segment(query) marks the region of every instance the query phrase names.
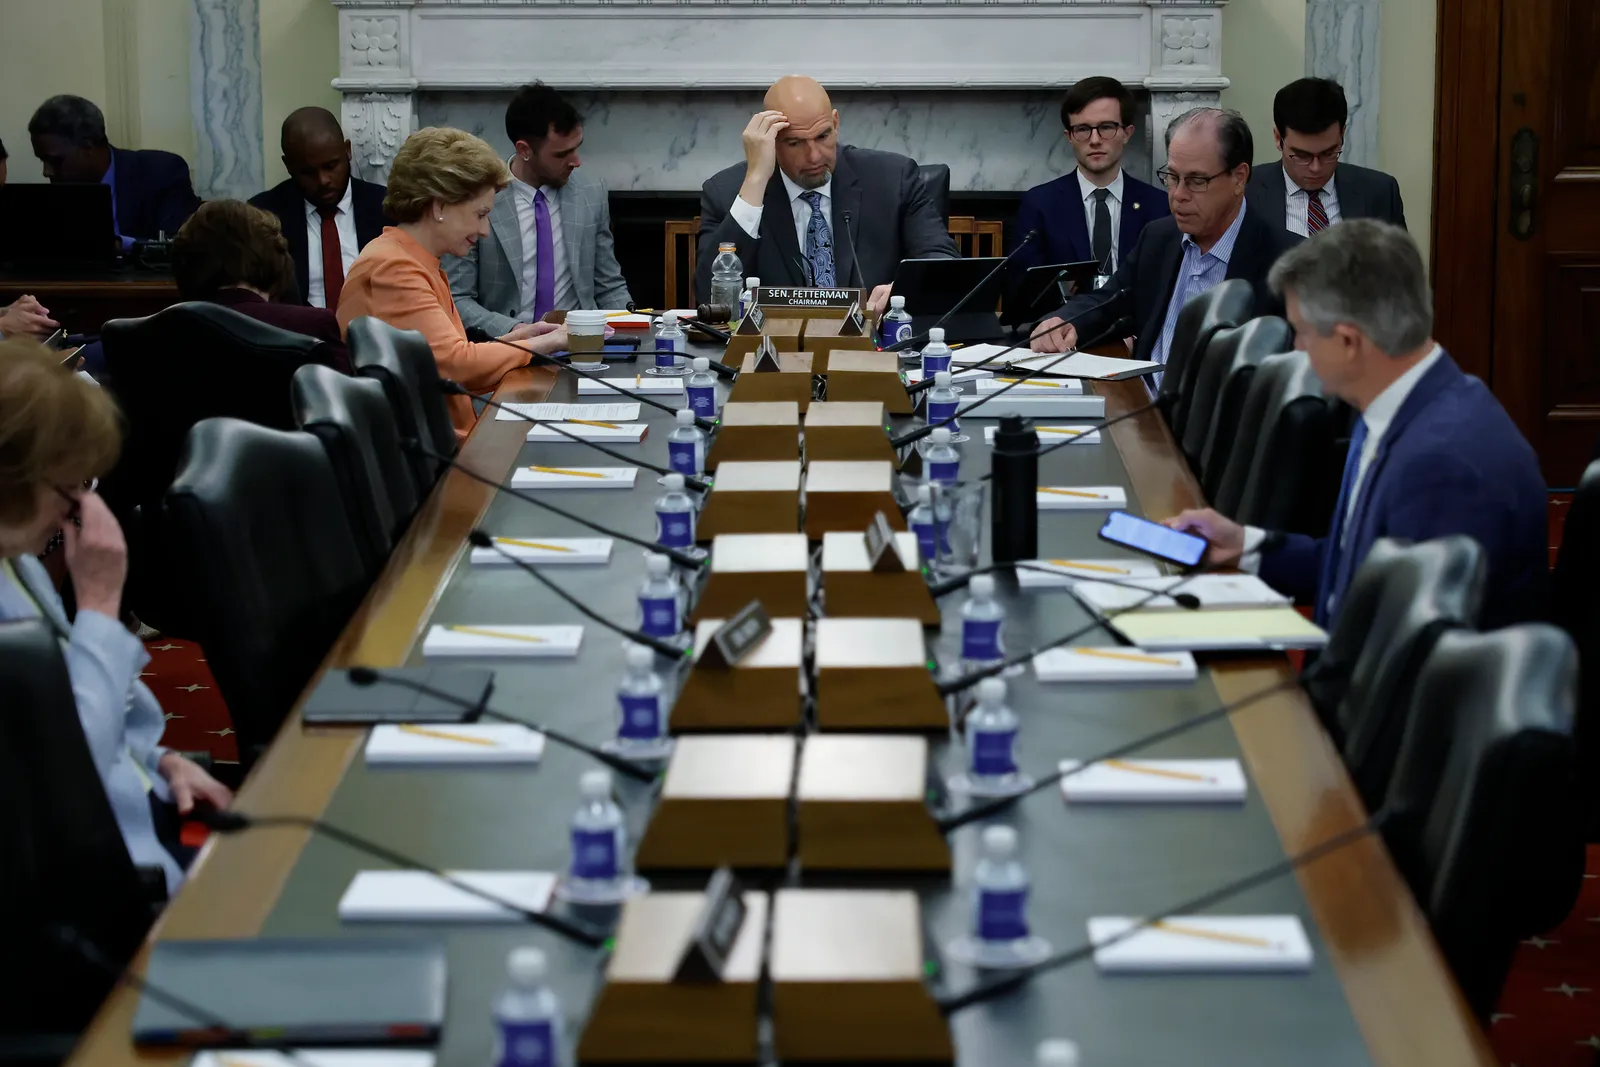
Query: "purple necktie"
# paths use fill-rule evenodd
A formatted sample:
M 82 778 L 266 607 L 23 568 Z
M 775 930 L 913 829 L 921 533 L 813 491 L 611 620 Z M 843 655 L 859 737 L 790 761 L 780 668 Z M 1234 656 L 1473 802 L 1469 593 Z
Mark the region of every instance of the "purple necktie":
M 555 286 L 553 262 L 553 238 L 551 218 L 547 199 L 543 191 L 539 190 L 535 194 L 534 205 L 537 249 L 534 315 L 536 320 L 542 319 L 544 315 L 554 309 L 555 299 Z

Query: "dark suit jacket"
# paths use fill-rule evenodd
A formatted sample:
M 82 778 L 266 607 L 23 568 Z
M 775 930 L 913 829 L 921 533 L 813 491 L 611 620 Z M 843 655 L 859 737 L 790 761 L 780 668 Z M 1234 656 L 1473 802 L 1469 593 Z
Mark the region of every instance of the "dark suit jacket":
M 1404 228 L 1406 224 L 1402 200 L 1397 180 L 1387 173 L 1347 163 L 1338 163 L 1334 179 L 1341 218 L 1375 218 Z M 1281 160 L 1254 167 L 1247 191 L 1248 202 L 1267 219 L 1286 225 L 1287 192 Z
M 213 301 L 257 320 L 282 329 L 312 337 L 325 342 L 329 351 L 328 365 L 347 374 L 351 372 L 347 346 L 341 333 L 335 313 L 326 309 L 300 305 L 269 302 L 249 291 L 238 289 L 223 289 L 216 294 Z
M 1134 359 L 1148 360 L 1161 334 L 1183 256 L 1182 234 L 1171 216 L 1147 224 L 1130 252 L 1125 247 L 1121 264 L 1101 291 L 1076 296 L 1055 313 L 1062 319 L 1076 321 L 1080 341 L 1095 338 L 1124 315 L 1132 318 L 1135 340 Z M 1258 216 L 1247 199 L 1244 218 L 1225 273 L 1225 280 L 1241 278 L 1250 282 L 1255 294 L 1256 315 L 1283 314 L 1283 304 L 1269 292 L 1266 281 L 1270 268 L 1284 251 L 1302 239 L 1278 227 L 1274 227 Z
M 1484 548 L 1489 576 L 1479 625 L 1483 630 L 1544 618 L 1548 587 L 1547 494 L 1536 455 L 1498 401 L 1479 379 L 1463 374 L 1447 353 L 1427 371 L 1404 401 L 1383 437 L 1354 504 L 1332 589 L 1320 589 L 1327 538 L 1288 534 L 1281 547 L 1262 556 L 1261 577 L 1280 591 L 1318 605 L 1321 615 L 1331 592 L 1334 614 L 1353 573 L 1378 537 L 1393 537 L 1419 541 L 1452 534 L 1468 534 Z
M 309 294 L 309 241 L 306 220 L 306 201 L 292 179 L 286 179 L 276 186 L 253 197 L 250 203 L 279 217 L 295 265 L 300 303 L 305 304 Z M 359 251 L 380 234 L 385 226 L 394 224 L 383 212 L 386 187 L 352 177 L 352 204 Z
M 916 162 L 902 155 L 841 145 L 832 179 L 831 195 L 836 284 L 841 287 L 870 288 L 893 281 L 900 259 L 926 257 L 958 257 L 958 250 L 918 175 Z M 703 184 L 695 289 L 699 300 L 709 300 L 712 263 L 721 242 L 734 242 L 747 275 L 759 275 L 764 285 L 806 286 L 807 282 L 804 251 L 797 238 L 789 195 L 776 170 L 764 194 L 759 238 L 751 238 L 728 212 L 744 180 L 746 166 L 742 163 L 717 173 Z M 850 231 L 859 265 L 845 231 L 844 215 L 851 215 Z
M 153 239 L 163 232 L 170 239 L 202 202 L 194 192 L 187 162 L 176 154 L 155 150 L 129 150 L 112 147 L 117 225 L 122 236 L 139 239 Z
M 1064 176 L 1030 189 L 1023 195 L 1017 214 L 1015 230 L 1017 242 L 1032 229 L 1039 229 L 1039 237 L 1019 253 L 1014 263 L 1017 272 L 1033 266 L 1087 261 L 1093 258 L 1091 239 L 1076 169 Z M 1167 193 L 1124 173 L 1124 186 L 1117 246 L 1122 257 L 1129 255 L 1144 227 L 1150 222 L 1171 215 Z

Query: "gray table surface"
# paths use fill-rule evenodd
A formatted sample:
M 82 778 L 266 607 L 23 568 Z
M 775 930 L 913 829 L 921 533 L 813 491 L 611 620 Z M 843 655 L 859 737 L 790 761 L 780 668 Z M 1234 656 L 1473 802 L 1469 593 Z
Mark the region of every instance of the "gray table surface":
M 1088 962 L 1042 975 L 1025 990 L 963 1012 L 951 1019 L 959 1064 L 981 1067 L 1031 1064 L 1039 1040 L 1067 1036 L 1081 1045 L 1085 1067 L 1150 1067 L 1172 1065 L 1351 1067 L 1371 1062 L 1296 881 L 1287 877 L 1237 897 L 1218 912 L 1296 914 L 1304 921 L 1317 954 L 1311 972 L 1302 975 L 1104 977 Z M 1033 877 L 1030 924 L 1058 949 L 1082 944 L 1090 915 L 1150 914 L 1284 858 L 1267 811 L 1254 789 L 1242 806 L 1067 808 L 1055 789 L 1030 798 L 1002 819 L 1019 830 L 1020 855 Z M 326 820 L 443 868 L 562 870 L 567 862 L 567 824 L 588 759 L 552 744 L 537 769 L 368 769 L 357 756 L 326 809 Z M 614 734 L 614 686 L 622 671 L 621 641 L 512 568 L 471 568 L 464 550 L 430 617 L 445 624 L 584 623 L 583 647 L 575 661 L 496 661 L 495 707 L 599 742 Z M 1040 685 L 1030 673 L 1010 680 L 1010 702 L 1022 718 L 1018 757 L 1026 770 L 1047 774 L 1060 759 L 1088 755 L 1212 708 L 1219 700 L 1204 669 L 1197 683 L 1165 686 Z M 567 1013 L 569 1055 L 599 985 L 604 958 L 543 931 L 511 926 L 425 928 L 449 945 L 449 1016 L 439 1054 L 440 1067 L 476 1067 L 490 1062 L 493 998 L 503 983 L 506 952 L 518 944 L 539 944 L 550 954 L 552 983 Z M 402 926 L 340 926 L 335 907 L 353 875 L 377 864 L 335 843 L 311 838 L 263 929 L 263 935 L 381 936 L 420 931 Z M 618 541 L 609 566 L 550 568 L 548 573 L 592 608 L 628 626 L 636 623 L 635 589 L 644 576 L 642 551 Z M 932 943 L 939 946 L 969 927 L 971 879 L 981 828 L 973 824 L 953 834 L 953 878 L 902 882 L 919 890 Z M 1020 595 L 1008 578 L 999 584 L 1008 612 L 1007 646 L 1014 652 L 1077 627 L 1088 617 L 1065 590 Z M 633 490 L 550 493 L 551 500 L 631 534 L 653 538 L 657 476 L 643 470 Z M 1123 485 L 1138 508 L 1116 447 L 1106 441 L 1062 448 L 1040 462 L 1042 484 Z M 1125 553 L 1098 540 L 1099 513 L 1043 512 L 1038 536 L 1041 556 L 1116 557 Z M 520 537 L 583 536 L 589 531 L 504 494 L 492 504 L 481 526 L 493 534 Z M 1225 720 L 1190 732 L 1148 751 L 1151 757 L 1241 757 L 1233 732 Z M 523 445 L 518 464 L 609 465 L 614 462 L 575 443 Z M 670 417 L 645 405 L 642 416 L 651 428 L 643 443 L 619 448 L 665 465 Z M 650 816 L 650 790 L 625 780 L 617 788 L 635 840 Z M 960 591 L 944 599 L 946 626 L 931 639 L 941 663 L 957 655 Z M 965 479 L 988 471 L 981 419 L 972 419 L 962 449 Z M 961 766 L 961 746 L 939 739 L 935 758 L 949 771 Z M 946 988 L 962 989 L 980 976 L 957 965 L 945 965 Z M 573 376 L 565 374 L 549 399 L 576 400 Z

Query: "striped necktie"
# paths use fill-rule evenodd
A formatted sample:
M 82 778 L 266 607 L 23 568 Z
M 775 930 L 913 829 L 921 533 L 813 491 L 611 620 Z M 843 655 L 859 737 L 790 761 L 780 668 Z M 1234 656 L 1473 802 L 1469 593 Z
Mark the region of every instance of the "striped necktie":
M 1328 228 L 1330 222 L 1321 199 L 1321 190 L 1311 190 L 1307 192 L 1308 200 L 1307 220 L 1308 224 L 1308 235 L 1314 235 Z

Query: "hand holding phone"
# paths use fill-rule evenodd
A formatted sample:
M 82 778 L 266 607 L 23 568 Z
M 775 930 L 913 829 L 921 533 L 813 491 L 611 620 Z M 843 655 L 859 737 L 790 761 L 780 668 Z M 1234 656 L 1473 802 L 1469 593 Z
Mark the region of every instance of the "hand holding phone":
M 1185 567 L 1194 567 L 1202 561 L 1210 544 L 1204 537 L 1170 528 L 1159 523 L 1135 516 L 1125 511 L 1116 511 L 1111 513 L 1099 532 L 1100 539 Z

